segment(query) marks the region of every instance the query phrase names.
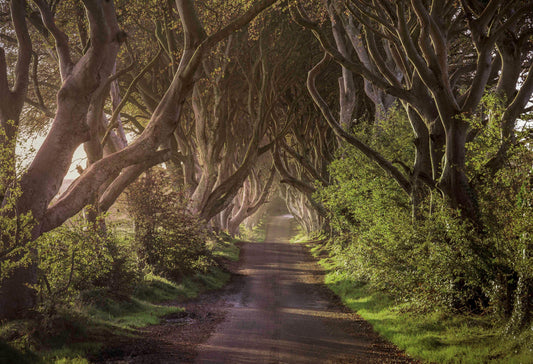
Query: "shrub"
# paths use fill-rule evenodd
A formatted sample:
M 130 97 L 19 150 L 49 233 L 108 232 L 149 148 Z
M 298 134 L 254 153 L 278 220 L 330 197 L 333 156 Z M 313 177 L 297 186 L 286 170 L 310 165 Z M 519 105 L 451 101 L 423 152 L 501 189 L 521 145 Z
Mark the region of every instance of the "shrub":
M 126 294 L 130 292 L 140 276 L 136 257 L 129 254 L 131 241 L 119 240 L 111 231 L 103 236 L 91 228 L 92 224 L 86 224 L 78 220 L 64 225 L 53 231 L 43 235 L 36 241 L 39 258 L 39 267 L 41 274 L 40 294 L 43 307 L 54 309 L 57 304 L 73 304 L 80 291 L 101 287 L 107 289 L 115 294 Z
M 450 208 L 437 190 L 431 191 L 419 210 L 423 212 L 416 221 L 412 219 L 409 197 L 382 170 L 356 150 L 349 147 L 341 151 L 338 158 L 329 166 L 333 182 L 331 186 L 319 189 L 317 196 L 329 212 L 334 238 L 330 245 L 334 256 L 339 263 L 338 268 L 354 279 L 368 282 L 376 289 L 385 290 L 399 300 L 409 300 L 424 308 L 444 308 L 479 312 L 489 311 L 510 322 L 510 326 L 522 328 L 532 321 L 533 313 L 533 209 L 532 174 L 533 154 L 525 136 L 518 136 L 523 141 L 509 151 L 505 166 L 494 175 L 484 170 L 486 162 L 497 152 L 501 134 L 496 116 L 489 125 L 483 125 L 474 141 L 468 145 L 468 170 L 479 208 L 479 226 L 466 220 L 456 211 Z M 370 143 L 390 160 L 397 159 L 408 165 L 412 163 L 403 151 L 410 149 L 404 136 L 405 120 L 401 122 L 401 115 L 397 114 L 391 118 L 396 122 L 385 121 Z
M 0 161 L 0 286 L 4 279 L 8 279 L 17 268 L 22 268 L 31 264 L 34 257 L 34 253 L 27 242 L 31 241 L 31 233 L 34 223 L 31 213 L 20 214 L 17 210 L 17 201 L 21 195 L 22 191 L 19 184 L 20 180 L 20 173 L 18 173 L 22 168 L 16 164 L 19 164 L 15 154 L 16 138 L 8 139 L 5 131 L 0 125 Z
M 333 253 L 341 263 L 340 267 L 358 281 L 369 281 L 374 288 L 387 291 L 400 299 L 416 301 L 422 306 L 429 307 L 435 305 L 453 307 L 480 306 L 474 301 L 478 295 L 477 288 L 481 286 L 488 290 L 487 261 L 484 255 L 487 250 L 487 241 L 479 239 L 470 225 L 445 206 L 438 196 L 432 196 L 433 212 L 414 224 L 408 198 L 395 183 L 369 163 L 361 163 L 361 157 L 354 150 L 345 151 L 344 157 L 334 162 L 331 171 L 336 183 L 320 192 L 320 196 L 331 215 L 331 226 L 336 233 L 332 247 Z
M 188 211 L 186 195 L 163 169 L 156 169 L 148 172 L 129 188 L 129 209 L 135 223 L 135 234 L 141 259 L 157 273 L 173 280 L 177 280 L 188 274 L 199 271 L 205 271 L 212 262 L 206 243 L 210 238 L 206 223 Z

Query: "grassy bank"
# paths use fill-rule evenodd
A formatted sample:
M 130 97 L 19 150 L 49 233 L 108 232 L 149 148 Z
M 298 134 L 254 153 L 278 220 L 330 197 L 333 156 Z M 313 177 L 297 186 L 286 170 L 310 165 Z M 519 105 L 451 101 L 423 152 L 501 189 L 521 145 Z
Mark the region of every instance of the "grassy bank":
M 248 229 L 242 225 L 240 230 L 239 239 L 243 241 L 254 242 L 264 242 L 266 236 L 266 232 L 265 221 L 261 220 L 258 224 L 253 227 L 254 228 Z
M 376 331 L 413 357 L 426 362 L 443 363 L 533 363 L 533 332 L 525 332 L 517 336 L 504 334 L 504 328 L 497 326 L 488 316 L 454 314 L 442 311 L 421 312 L 407 302 L 400 302 L 385 294 L 371 289 L 369 285 L 353 280 L 347 272 L 343 272 L 335 260 L 329 257 L 319 244 L 308 244 L 315 257 L 321 258 L 319 263 L 326 271 L 325 284 L 342 299 L 345 305 L 359 314 L 373 326 Z
M 228 282 L 232 275 L 221 266 L 211 266 L 207 270 L 184 278 L 178 282 L 173 282 L 148 272 L 134 289 L 131 295 L 117 295 L 105 289 L 96 289 L 82 292 L 79 299 L 72 307 L 59 309 L 48 316 L 30 320 L 9 322 L 0 326 L 0 364 L 15 363 L 88 363 L 87 356 L 96 353 L 112 338 L 137 336 L 139 333 L 138 329 L 149 325 L 158 324 L 164 316 L 181 311 L 180 302 L 193 298 L 206 291 L 220 288 Z M 211 253 L 222 265 L 225 260 L 234 261 L 238 260 L 240 251 L 234 240 L 228 238 L 217 241 L 210 246 Z

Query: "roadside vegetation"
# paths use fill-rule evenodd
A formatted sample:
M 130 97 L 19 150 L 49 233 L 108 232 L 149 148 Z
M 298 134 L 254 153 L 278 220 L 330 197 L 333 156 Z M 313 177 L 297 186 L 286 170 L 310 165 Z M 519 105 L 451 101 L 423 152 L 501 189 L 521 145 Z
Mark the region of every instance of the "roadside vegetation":
M 238 236 L 239 239 L 243 241 L 254 242 L 264 242 L 266 237 L 266 230 L 262 219 L 259 223 L 248 229 L 246 226 L 241 227 L 241 232 Z
M 400 299 L 391 295 L 385 290 L 377 289 L 367 282 L 359 281 L 342 267 L 343 262 L 327 256 L 327 252 L 321 244 L 313 243 L 307 245 L 326 272 L 325 285 L 341 298 L 345 306 L 356 312 L 369 322 L 378 333 L 414 358 L 431 363 L 529 363 L 533 352 L 531 332 L 525 331 L 517 335 L 508 336 L 506 328 L 489 316 L 455 312 L 441 308 L 421 308 L 411 302 Z M 305 244 L 305 238 L 300 241 Z
M 509 157 L 509 164 L 494 177 L 479 180 L 477 198 L 482 230 L 447 206 L 439 195 L 431 194 L 420 205 L 423 215 L 413 219 L 409 197 L 375 165 L 354 149 L 346 148 L 329 167 L 334 183 L 318 190 L 315 196 L 322 201 L 330 216 L 328 230 L 307 235 L 302 231 L 292 239 L 299 242 L 314 241 L 310 246 L 314 255 L 321 258 L 320 263 L 327 271 L 325 284 L 340 297 L 345 304 L 371 323 L 376 331 L 414 357 L 428 362 L 449 363 L 457 362 L 472 363 L 498 362 L 505 363 L 530 363 L 533 352 L 531 325 L 530 293 L 521 286 L 533 275 L 528 250 L 531 231 L 531 162 L 533 155 L 528 143 L 515 146 Z M 390 159 L 409 160 L 412 151 L 408 140 L 408 125 L 401 111 L 396 109 L 380 126 L 373 139 L 374 147 Z M 468 148 L 473 157 L 467 168 L 474 171 L 481 167 L 475 153 L 490 153 L 497 130 L 490 130 L 480 135 L 480 141 L 469 143 Z
M 253 228 L 265 205 L 277 193 L 305 235 L 323 245 L 331 286 L 374 322 L 375 327 L 414 355 L 437 361 L 471 360 L 476 352 L 486 361 L 511 360 L 509 355 L 527 356 L 533 325 L 533 13 L 532 0 L 325 0 L 174 0 L 12 0 L 0 2 L 0 313 L 2 348 L 28 356 L 60 348 L 62 341 L 85 350 L 86 338 L 108 332 L 134 333 L 134 327 L 153 323 L 173 309 L 159 303 L 189 297 L 205 289 L 221 286 L 228 276 L 218 261 L 239 256 L 231 237 L 264 240 L 264 232 Z M 34 137 L 46 140 L 26 156 L 26 143 Z M 91 317 L 100 331 L 81 327 Z M 83 148 L 86 164 L 72 158 Z M 77 170 L 75 181 L 65 177 Z
M 229 281 L 231 275 L 224 266 L 225 262 L 239 260 L 238 241 L 227 234 L 217 235 L 207 230 L 204 223 L 192 217 L 186 210 L 180 193 L 162 183 L 168 176 L 164 170 L 155 170 L 140 179 L 130 190 L 128 202 L 123 201 L 120 205 L 127 213 L 114 210 L 105 217 L 99 217 L 91 224 L 81 217 L 73 219 L 62 227 L 40 237 L 37 241 L 40 260 L 40 279 L 37 285 L 39 304 L 32 318 L 9 322 L 0 328 L 0 363 L 86 363 L 88 355 L 95 355 L 106 341 L 121 336 L 130 337 L 139 335 L 138 328 L 160 323 L 163 317 L 181 311 L 180 302 L 193 298 L 208 290 L 219 289 Z M 149 179 L 150 187 L 144 187 Z
M 0 363 L 87 363 L 86 357 L 97 353 L 105 342 L 118 336 L 132 337 L 140 334 L 136 329 L 160 323 L 164 316 L 181 311 L 180 302 L 197 297 L 200 293 L 223 287 L 229 280 L 231 275 L 223 266 L 223 260 L 238 260 L 239 250 L 233 239 L 222 240 L 216 239 L 216 242 L 210 242 L 208 251 L 215 257 L 211 264 L 200 271 L 191 272 L 174 281 L 153 273 L 150 267 L 136 273 L 135 281 L 128 283 L 128 291 L 113 290 L 108 286 L 93 282 L 87 286 L 70 289 L 68 295 L 46 296 L 47 292 L 41 292 L 44 300 L 36 313 L 34 319 L 12 321 L 2 326 L 0 332 Z M 75 265 L 74 270 L 75 274 L 84 274 Z

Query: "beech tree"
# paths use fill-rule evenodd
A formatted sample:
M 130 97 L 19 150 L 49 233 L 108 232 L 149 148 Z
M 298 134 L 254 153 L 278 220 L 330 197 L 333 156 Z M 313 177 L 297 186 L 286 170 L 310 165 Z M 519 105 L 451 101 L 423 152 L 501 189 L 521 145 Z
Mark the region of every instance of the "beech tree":
M 331 131 L 320 118 L 320 114 L 308 110 L 304 113 L 297 116 L 292 123 L 290 130 L 286 137 L 279 140 L 272 153 L 275 167 L 280 177 L 280 183 L 286 186 L 281 190 L 289 210 L 305 228 L 309 232 L 318 231 L 324 227 L 326 216 L 326 211 L 316 200 L 314 195 L 318 186 L 323 187 L 329 185 L 328 165 L 333 159 L 333 154 L 337 146 L 336 139 Z
M 278 99 L 292 79 L 283 66 L 283 61 L 287 58 L 277 41 L 280 36 L 275 34 L 283 21 L 271 22 L 269 16 L 256 22 L 245 30 L 235 33 L 212 49 L 208 57 L 203 60 L 198 75 L 201 79 L 194 85 L 191 103 L 185 103 L 182 121 L 176 128 L 168 146 L 170 150 L 168 164 L 173 174 L 180 175 L 191 197 L 190 209 L 212 223 L 223 222 L 222 218 L 212 219 L 227 208 L 253 168 L 255 161 L 273 145 L 269 140 L 272 136 L 270 126 L 273 109 L 279 107 Z M 131 80 L 127 86 L 129 100 L 122 104 L 136 111 L 128 113 L 141 115 L 154 108 L 154 104 L 162 97 L 160 90 L 165 88 L 169 78 L 175 72 L 169 56 L 176 47 L 172 20 L 166 20 L 172 8 L 165 8 L 161 16 L 165 21 L 151 26 L 155 36 L 153 40 L 159 44 L 160 51 L 152 59 L 145 57 L 146 67 L 138 67 L 130 76 Z M 221 20 L 213 17 L 210 6 L 200 7 L 200 12 L 209 19 L 210 25 L 216 27 Z M 220 9 L 223 16 L 238 5 L 225 3 Z M 284 54 L 284 58 L 274 55 L 278 53 Z
M 239 232 L 240 225 L 249 217 L 258 212 L 261 207 L 267 202 L 272 191 L 276 175 L 274 167 L 269 165 L 270 161 L 267 154 L 263 159 L 262 163 L 257 162 L 247 179 L 244 183 L 243 187 L 235 197 L 231 205 L 220 214 L 220 225 L 221 229 L 227 230 L 230 234 L 235 235 Z
M 509 323 L 509 328 L 524 328 L 531 324 L 531 272 L 523 267 L 531 257 L 527 229 L 510 237 L 505 246 L 520 258 L 510 258 L 502 267 L 494 262 L 501 253 L 497 241 L 506 228 L 529 214 L 529 210 L 515 215 L 508 213 L 523 204 L 516 191 L 528 191 L 530 172 L 509 176 L 529 161 L 528 152 L 520 152 L 529 138 L 519 135 L 517 125 L 530 118 L 533 83 L 532 41 L 533 11 L 529 1 L 386 1 L 323 1 L 322 13 L 313 14 L 304 1 L 292 9 L 294 20 L 314 34 L 325 55 L 309 72 L 307 85 L 312 98 L 333 131 L 385 171 L 410 198 L 415 219 L 412 226 L 415 230 L 429 223 L 443 211 L 455 210 L 447 218 L 447 223 L 464 226 L 467 233 L 457 246 L 461 249 L 473 249 L 458 255 L 472 260 L 464 265 L 469 269 L 461 273 L 448 266 L 443 272 L 449 275 L 448 288 L 455 308 L 484 309 L 490 304 L 506 313 L 502 315 Z M 403 109 L 412 128 L 415 154 L 411 162 L 386 158 L 387 147 L 375 144 L 383 139 L 351 132 L 355 117 L 352 113 L 353 97 L 345 88 L 357 89 L 353 86 L 356 75 L 365 79 L 365 93 L 373 101 L 393 98 Z M 340 97 L 336 106 L 319 87 L 327 78 L 325 73 L 332 62 L 338 63 L 342 73 L 338 89 Z M 497 214 L 493 193 L 502 186 L 498 183 L 507 183 L 506 208 L 507 217 Z M 436 211 L 425 200 L 433 192 L 441 194 L 447 205 Z M 498 141 L 489 148 L 473 151 L 473 146 L 480 146 L 494 130 L 498 130 Z M 442 234 L 438 243 L 452 248 L 454 239 Z M 395 231 L 394 218 L 379 229 Z M 390 256 L 394 256 L 394 248 L 381 238 L 378 246 L 388 246 Z M 415 250 L 420 247 L 415 238 L 409 240 L 409 249 Z M 459 298 L 461 294 L 471 297 L 467 304 Z M 331 213 L 337 218 L 344 213 L 340 209 Z M 364 239 L 353 238 L 353 244 L 360 244 Z M 329 22 L 322 20 L 323 12 L 329 15 Z M 472 279 L 477 268 L 481 279 Z M 353 224 L 347 216 L 343 221 L 348 225 Z M 516 160 L 521 153 L 523 160 Z M 510 186 L 515 177 L 516 185 Z
M 208 221 L 222 211 L 230 204 L 249 175 L 258 157 L 269 149 L 265 136 L 270 120 L 270 111 L 276 101 L 275 92 L 265 92 L 270 86 L 269 79 L 272 75 L 266 70 L 267 56 L 257 45 L 251 49 L 260 52 L 256 60 L 248 54 L 247 38 L 249 34 L 243 33 L 238 37 L 230 38 L 222 54 L 223 61 L 214 68 L 204 63 L 204 71 L 216 74 L 204 83 L 197 83 L 193 92 L 192 105 L 195 119 L 194 123 L 195 129 L 194 140 L 200 173 L 197 178 L 198 182 L 191 197 L 191 209 Z M 239 50 L 235 55 L 233 49 Z
M 101 194 L 100 199 L 113 201 L 131 180 L 131 173 L 163 159 L 169 150 L 163 149 L 179 122 L 184 103 L 194 86 L 198 68 L 209 49 L 248 23 L 263 10 L 273 4 L 275 0 L 256 1 L 243 13 L 218 30 L 208 35 L 196 13 L 192 0 L 177 0 L 175 6 L 179 14 L 184 36 L 184 45 L 180 61 L 171 83 L 154 110 L 144 131 L 133 143 L 92 163 L 57 201 L 51 204 L 69 168 L 74 151 L 83 143 L 91 141 L 91 114 L 97 121 L 103 115 L 102 103 L 97 100 L 110 85 L 116 75 L 116 56 L 127 35 L 120 29 L 113 1 L 83 0 L 89 29 L 87 46 L 81 58 L 74 59 L 68 36 L 57 24 L 50 4 L 43 0 L 36 0 L 32 3 L 38 8 L 41 22 L 54 39 L 62 85 L 57 94 L 57 105 L 52 126 L 42 146 L 20 180 L 21 197 L 17 199 L 16 206 L 10 213 L 23 214 L 31 213 L 34 223 L 31 239 L 35 239 L 42 234 L 60 225 L 94 200 L 94 196 Z M 12 90 L 8 89 L 7 65 L 4 57 L 0 56 L 0 83 L 3 95 L 7 93 L 13 102 L 5 103 L 3 96 L 0 111 L 2 123 L 8 137 L 1 140 L 3 144 L 8 143 L 15 133 L 18 119 L 26 96 L 31 56 L 31 42 L 27 28 L 24 9 L 27 5 L 23 0 L 12 0 L 10 4 L 13 23 L 19 45 L 15 84 Z M 2 283 L 2 294 L 0 298 L 0 317 L 15 317 L 31 308 L 35 302 L 35 293 L 27 285 L 36 284 L 37 274 L 34 264 L 16 269 Z M 8 121 L 16 127 L 12 131 L 8 126 Z M 105 185 L 109 185 L 104 192 L 98 191 Z
M 505 111 L 501 121 L 502 132 L 500 149 L 485 163 L 488 175 L 495 173 L 504 163 L 506 153 L 513 143 L 515 126 L 521 114 L 525 112 L 533 91 L 531 52 L 532 9 L 528 1 L 510 1 L 492 0 L 488 2 L 470 1 L 371 1 L 326 1 L 325 6 L 331 17 L 335 44 L 317 22 L 311 20 L 302 7 L 292 13 L 296 20 L 315 34 L 325 53 L 324 58 L 309 73 L 308 86 L 312 96 L 330 125 L 336 133 L 386 170 L 411 197 L 415 207 L 428 189 L 436 189 L 444 195 L 452 207 L 457 208 L 472 221 L 478 221 L 473 176 L 466 174 L 466 143 L 474 139 L 478 132 L 469 121 L 478 116 L 486 126 L 488 119 L 481 109 L 482 98 L 488 91 L 496 94 L 502 101 Z M 350 113 L 349 101 L 341 100 L 341 117 L 337 118 L 315 87 L 318 77 L 329 60 L 334 60 L 343 67 L 343 86 L 350 83 L 351 73 L 362 76 L 373 90 L 379 89 L 380 97 L 367 91 L 371 99 L 380 99 L 386 110 L 384 95 L 398 99 L 404 107 L 411 123 L 415 137 L 416 155 L 414 166 L 403 168 L 386 159 L 361 140 L 344 129 L 341 121 L 348 118 L 344 113 Z

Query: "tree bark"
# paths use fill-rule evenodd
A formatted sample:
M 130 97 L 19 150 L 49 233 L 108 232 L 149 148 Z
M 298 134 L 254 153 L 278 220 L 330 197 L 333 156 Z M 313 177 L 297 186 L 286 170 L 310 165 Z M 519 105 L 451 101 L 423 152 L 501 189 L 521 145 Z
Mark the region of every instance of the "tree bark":
M 444 195 L 449 201 L 451 207 L 459 210 L 469 219 L 473 222 L 479 222 L 478 208 L 475 193 L 471 187 L 465 169 L 466 163 L 466 149 L 465 147 L 469 126 L 465 121 L 458 120 L 456 115 L 448 121 L 446 129 L 446 143 L 444 167 L 440 178 L 437 185 Z

